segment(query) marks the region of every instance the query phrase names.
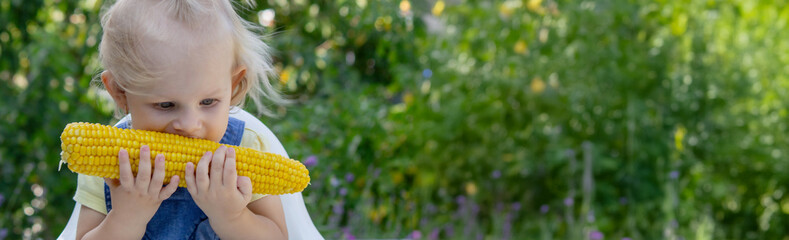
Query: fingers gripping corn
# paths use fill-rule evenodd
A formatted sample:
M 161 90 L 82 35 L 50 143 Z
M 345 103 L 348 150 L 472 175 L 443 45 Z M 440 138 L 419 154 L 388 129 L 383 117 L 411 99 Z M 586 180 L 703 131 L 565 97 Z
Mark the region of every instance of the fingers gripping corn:
M 215 151 L 221 144 L 209 140 L 189 138 L 173 134 L 149 131 L 129 129 L 123 129 L 99 124 L 87 123 L 71 123 L 66 126 L 61 136 L 62 145 L 61 162 L 66 164 L 71 171 L 83 174 L 101 177 L 119 178 L 118 154 L 120 149 L 126 149 L 129 153 L 132 170 L 136 174 L 139 158 L 139 150 L 141 145 L 149 145 L 152 157 L 162 153 L 165 157 L 165 183 L 169 182 L 170 176 L 179 175 L 180 179 L 184 179 L 184 172 L 187 161 L 197 164 L 204 153 L 208 151 Z M 236 153 L 236 168 L 239 176 L 246 176 L 251 179 L 254 193 L 278 195 L 299 192 L 306 188 L 310 180 L 309 173 L 305 166 L 300 162 L 272 153 L 268 153 L 238 146 L 224 145 L 234 148 Z M 180 181 L 179 186 L 186 187 L 186 181 Z M 151 159 L 153 167 L 153 157 Z

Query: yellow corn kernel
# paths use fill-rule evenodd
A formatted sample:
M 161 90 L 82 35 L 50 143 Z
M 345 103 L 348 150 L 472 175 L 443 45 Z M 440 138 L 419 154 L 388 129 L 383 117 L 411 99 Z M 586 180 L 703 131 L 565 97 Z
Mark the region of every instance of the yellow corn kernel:
M 236 149 L 236 163 L 239 176 L 247 176 L 252 180 L 253 188 L 253 193 L 277 195 L 299 192 L 306 188 L 310 181 L 309 172 L 303 164 L 297 161 L 277 154 L 262 152 L 253 149 L 217 143 L 209 140 L 189 138 L 172 134 L 142 130 L 124 129 L 99 124 L 87 123 L 71 123 L 66 126 L 61 136 L 62 146 L 61 163 L 66 163 L 72 172 L 101 177 L 118 178 L 119 174 L 118 159 L 118 152 L 122 149 L 128 150 L 133 173 L 136 174 L 139 163 L 139 147 L 147 144 L 151 150 L 151 161 L 152 167 L 154 158 L 159 153 L 164 154 L 166 163 L 165 183 L 169 182 L 170 176 L 177 175 L 184 180 L 184 170 L 187 162 L 197 164 L 205 151 L 213 151 L 222 145 Z M 186 187 L 186 181 L 180 180 L 179 187 Z

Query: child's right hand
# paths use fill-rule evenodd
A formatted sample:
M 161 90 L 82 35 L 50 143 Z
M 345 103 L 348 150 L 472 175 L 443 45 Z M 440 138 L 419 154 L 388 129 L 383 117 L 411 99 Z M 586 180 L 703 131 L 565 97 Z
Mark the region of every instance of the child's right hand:
M 151 174 L 150 151 L 149 146 L 143 145 L 140 149 L 140 159 L 136 179 L 133 175 L 131 168 L 128 152 L 124 149 L 119 151 L 119 171 L 120 179 L 114 179 L 104 178 L 110 188 L 112 209 L 109 213 L 114 213 L 118 214 L 135 226 L 142 224 L 143 229 L 154 215 L 163 201 L 171 196 L 176 190 L 180 180 L 178 175 L 172 176 L 169 184 L 163 188 L 163 183 L 165 172 L 164 156 L 160 154 L 156 156 L 153 177 Z

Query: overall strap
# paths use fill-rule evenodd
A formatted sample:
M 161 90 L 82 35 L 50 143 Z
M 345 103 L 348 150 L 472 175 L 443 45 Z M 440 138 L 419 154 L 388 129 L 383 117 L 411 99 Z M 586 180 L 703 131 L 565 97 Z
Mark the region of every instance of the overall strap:
M 220 143 L 225 144 L 236 146 L 240 145 L 245 127 L 245 122 L 236 118 L 230 117 L 228 123 L 227 129 L 224 135 L 220 141 Z

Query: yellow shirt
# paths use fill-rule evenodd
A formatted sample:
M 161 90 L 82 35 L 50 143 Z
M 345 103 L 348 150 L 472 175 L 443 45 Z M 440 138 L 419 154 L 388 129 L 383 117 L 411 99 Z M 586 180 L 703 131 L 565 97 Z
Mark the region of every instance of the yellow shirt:
M 104 214 L 107 214 L 104 191 L 104 178 L 80 174 L 79 173 L 77 190 L 73 199 L 77 202 L 92 209 Z M 249 128 L 245 128 L 240 145 L 240 146 L 266 152 L 268 148 L 263 144 L 266 142 L 261 135 Z M 265 196 L 264 194 L 253 194 L 252 198 L 250 202 L 257 200 Z

